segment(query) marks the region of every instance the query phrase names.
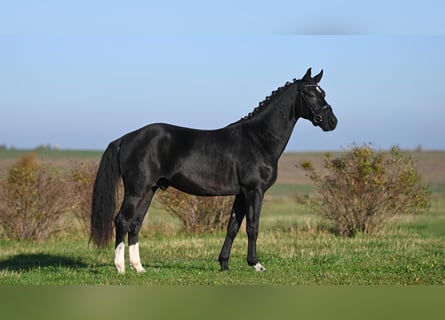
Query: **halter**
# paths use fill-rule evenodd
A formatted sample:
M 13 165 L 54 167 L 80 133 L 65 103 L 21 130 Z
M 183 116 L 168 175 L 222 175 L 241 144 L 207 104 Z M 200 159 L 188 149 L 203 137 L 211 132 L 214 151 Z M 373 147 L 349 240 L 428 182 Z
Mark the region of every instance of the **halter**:
M 306 99 L 303 93 L 303 89 L 307 87 L 315 87 L 319 88 L 320 87 L 316 84 L 303 84 L 303 80 L 298 80 L 298 89 L 297 96 L 299 97 L 300 103 L 300 113 L 302 116 L 303 110 L 303 101 L 304 101 L 311 112 L 313 116 L 313 122 L 316 126 L 323 122 L 323 117 L 321 114 L 321 112 L 328 109 L 332 109 L 330 105 L 327 104 L 318 110 L 315 110 L 314 106 Z

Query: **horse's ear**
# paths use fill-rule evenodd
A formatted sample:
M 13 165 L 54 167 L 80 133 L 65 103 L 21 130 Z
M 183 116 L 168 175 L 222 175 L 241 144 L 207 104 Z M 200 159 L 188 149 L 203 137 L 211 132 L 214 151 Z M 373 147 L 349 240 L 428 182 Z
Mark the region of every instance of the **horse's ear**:
M 303 76 L 302 80 L 305 82 L 307 82 L 311 80 L 311 68 L 310 68 L 305 72 L 307 73 Z
M 313 81 L 318 84 L 320 81 L 323 75 L 323 70 L 321 70 L 320 73 L 313 77 Z

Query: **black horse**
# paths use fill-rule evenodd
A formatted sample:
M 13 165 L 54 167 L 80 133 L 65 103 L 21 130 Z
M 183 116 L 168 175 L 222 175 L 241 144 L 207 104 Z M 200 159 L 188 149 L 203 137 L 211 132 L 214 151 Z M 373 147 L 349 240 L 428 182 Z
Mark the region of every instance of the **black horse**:
M 130 133 L 110 143 L 102 156 L 93 191 L 91 225 L 91 238 L 98 247 L 106 247 L 111 241 L 114 218 L 115 228 L 115 265 L 119 273 L 125 272 L 124 255 L 124 241 L 128 233 L 130 266 L 138 272 L 144 272 L 139 255 L 138 234 L 155 192 L 160 188 L 164 190 L 171 186 L 184 192 L 200 196 L 218 196 L 235 195 L 225 241 L 219 256 L 219 261 L 222 270 L 227 270 L 231 247 L 242 221 L 246 217 L 246 229 L 248 237 L 248 249 L 247 262 L 258 271 L 266 271 L 257 258 L 256 246 L 261 208 L 265 192 L 276 181 L 278 160 L 286 146 L 297 120 L 301 117 L 310 121 L 324 131 L 334 130 L 337 124 L 337 120 L 330 105 L 325 101 L 325 93 L 318 84 L 322 77 L 323 70 L 313 78 L 309 68 L 303 78 L 289 83 L 275 91 L 250 114 L 242 119 L 223 128 L 215 130 L 199 130 L 175 126 L 168 124 L 152 124 Z M 115 217 L 116 201 L 116 186 L 121 177 L 125 190 L 123 203 Z

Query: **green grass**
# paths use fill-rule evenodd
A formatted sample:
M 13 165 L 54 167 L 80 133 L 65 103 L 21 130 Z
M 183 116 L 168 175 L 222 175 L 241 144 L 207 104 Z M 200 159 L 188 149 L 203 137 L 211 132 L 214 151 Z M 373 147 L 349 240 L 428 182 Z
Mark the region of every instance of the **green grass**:
M 124 275 L 117 275 L 113 265 L 113 250 L 95 250 L 88 248 L 86 240 L 65 240 L 49 241 L 40 244 L 32 243 L 25 244 L 7 241 L 1 242 L 0 277 L 0 284 L 52 284 L 110 284 L 233 285 L 268 284 L 290 285 L 299 284 L 444 284 L 444 254 L 443 239 L 423 238 L 411 233 L 398 233 L 383 237 L 358 237 L 351 239 L 342 239 L 329 234 L 305 234 L 294 231 L 272 230 L 261 232 L 258 244 L 260 260 L 269 270 L 264 273 L 256 273 L 245 263 L 246 245 L 246 238 L 244 234 L 240 235 L 235 242 L 230 263 L 231 271 L 221 273 L 216 258 L 223 240 L 223 234 L 200 236 L 155 237 L 141 240 L 141 256 L 147 270 L 146 274 L 137 274 L 131 269 Z
M 138 274 L 128 268 L 126 275 L 118 275 L 113 264 L 113 249 L 97 250 L 89 247 L 86 237 L 79 235 L 59 236 L 41 243 L 26 243 L 4 240 L 0 242 L 0 284 L 18 284 L 22 285 L 37 284 L 106 284 L 233 285 L 268 284 L 281 285 L 316 284 L 445 284 L 444 256 L 445 226 L 445 198 L 435 196 L 432 209 L 427 213 L 416 218 L 402 219 L 398 225 L 382 236 L 358 236 L 354 238 L 341 238 L 317 228 L 318 221 L 292 199 L 272 198 L 266 201 L 263 209 L 258 247 L 259 258 L 269 271 L 257 274 L 246 262 L 247 242 L 245 232 L 241 231 L 234 243 L 229 272 L 220 272 L 217 259 L 224 237 L 224 232 L 202 235 L 188 235 L 181 232 L 176 221 L 155 205 L 144 225 L 141 240 L 141 258 L 147 270 L 146 274 Z
M 311 192 L 314 188 L 312 185 L 308 184 L 294 184 L 296 183 L 290 184 L 279 183 L 274 185 L 267 191 L 267 195 L 273 198 L 279 198 L 300 197 Z
M 425 237 L 439 237 L 445 240 L 445 197 L 437 198 L 435 195 L 434 198 L 435 198 L 429 211 L 425 214 L 413 217 L 408 217 L 404 219 L 404 226 L 409 230 L 413 231 L 419 235 Z
M 288 190 L 289 198 L 272 196 L 265 200 L 260 225 L 258 252 L 260 260 L 269 270 L 264 273 L 257 273 L 246 264 L 247 239 L 243 229 L 235 241 L 231 257 L 229 272 L 220 272 L 217 258 L 225 235 L 223 231 L 215 234 L 191 235 L 181 232 L 179 224 L 155 203 L 144 225 L 140 243 L 142 260 L 147 270 L 146 274 L 137 274 L 128 267 L 126 275 L 118 275 L 113 264 L 113 249 L 99 250 L 89 247 L 86 236 L 70 233 L 56 235 L 50 240 L 41 243 L 0 240 L 0 284 L 18 285 L 115 284 L 138 285 L 152 284 L 173 285 L 243 285 L 262 284 L 285 285 L 308 284 L 371 284 L 375 285 L 404 284 L 445 284 L 444 254 L 445 234 L 445 199 L 439 189 L 433 194 L 433 205 L 430 211 L 420 216 L 404 218 L 386 234 L 381 236 L 368 236 L 360 235 L 354 238 L 340 238 L 319 227 L 320 221 L 307 212 L 304 206 L 297 203 L 292 195 L 307 188 L 303 186 L 278 186 L 280 190 Z

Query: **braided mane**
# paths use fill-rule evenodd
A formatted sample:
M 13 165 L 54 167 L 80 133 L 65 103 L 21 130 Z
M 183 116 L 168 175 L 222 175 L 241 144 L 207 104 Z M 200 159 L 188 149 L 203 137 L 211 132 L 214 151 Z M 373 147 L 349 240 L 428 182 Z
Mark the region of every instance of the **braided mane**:
M 258 104 L 258 106 L 253 109 L 253 111 L 239 120 L 229 125 L 232 125 L 252 118 L 256 115 L 262 111 L 269 105 L 271 100 L 284 90 L 297 81 L 296 79 L 293 79 L 293 82 L 286 82 L 285 86 L 280 87 L 275 90 L 268 96 L 262 101 Z

